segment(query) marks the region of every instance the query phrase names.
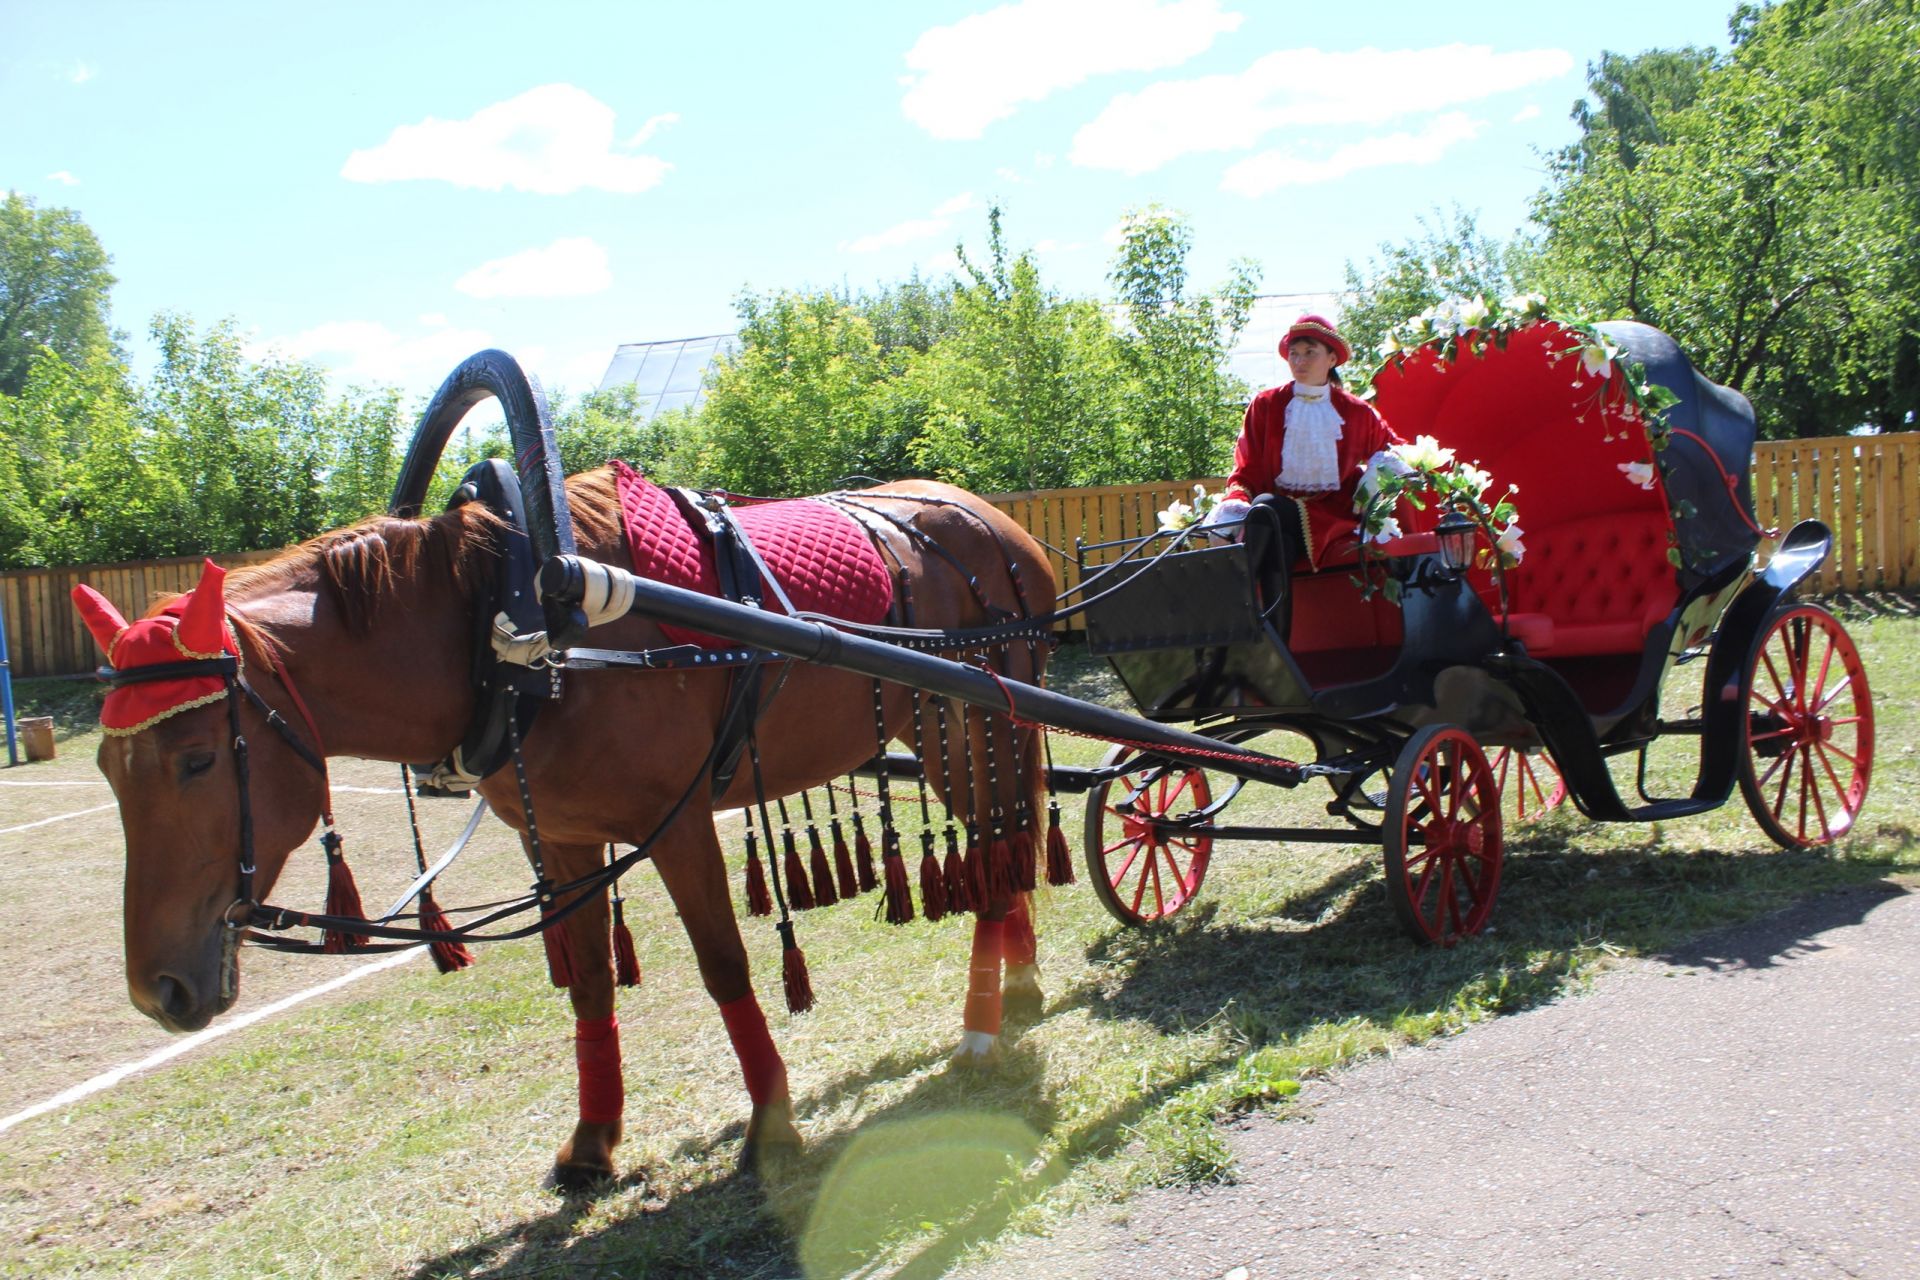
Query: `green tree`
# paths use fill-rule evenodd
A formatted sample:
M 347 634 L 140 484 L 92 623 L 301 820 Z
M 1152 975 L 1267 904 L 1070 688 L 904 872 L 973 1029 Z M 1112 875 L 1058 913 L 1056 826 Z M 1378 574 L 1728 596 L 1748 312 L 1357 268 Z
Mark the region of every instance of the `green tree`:
M 1823 435 L 1866 423 L 1886 428 L 1911 424 L 1920 404 L 1920 123 L 1911 87 L 1920 73 L 1913 0 L 1788 0 L 1774 7 L 1736 13 L 1732 55 L 1699 70 L 1698 93 L 1643 97 L 1631 128 L 1612 102 L 1587 111 L 1588 133 L 1536 203 L 1535 218 L 1546 229 L 1538 273 L 1552 295 L 1600 314 L 1630 315 L 1669 331 L 1707 375 L 1752 397 L 1768 435 Z M 1609 82 L 1641 83 L 1698 59 L 1657 51 L 1610 63 Z
M 977 264 L 962 245 L 955 248 L 963 269 L 953 293 L 954 329 L 909 366 L 889 397 L 900 415 L 923 423 L 910 448 L 917 469 L 980 491 L 1021 490 L 1103 482 L 1125 467 L 1124 452 L 1115 440 L 1125 391 L 1120 342 L 1106 313 L 1090 300 L 1065 298 L 1045 286 L 1031 252 L 1011 253 L 1005 240 L 1000 209 L 989 210 L 987 260 Z
M 1505 244 L 1480 232 L 1476 215 L 1456 205 L 1449 217 L 1437 210 L 1419 220 L 1420 234 L 1398 244 L 1382 244 L 1379 258 L 1370 259 L 1364 269 L 1347 263 L 1340 326 L 1355 353 L 1355 373 L 1372 364 L 1384 337 L 1401 321 L 1420 314 L 1450 298 L 1504 298 L 1526 289 L 1534 246 L 1522 235 Z
M 88 226 L 72 211 L 58 208 L 38 209 L 32 199 L 11 192 L 0 203 L 0 394 L 17 395 L 24 389 L 33 357 L 43 347 L 52 349 L 72 364 L 82 364 L 112 352 L 112 336 L 108 324 L 108 294 L 115 281 L 108 269 L 111 261 Z
M 1129 379 L 1121 404 L 1126 427 L 1122 440 L 1128 456 L 1125 468 L 1131 479 L 1185 479 L 1223 469 L 1250 389 L 1226 372 L 1227 353 L 1251 314 L 1258 278 L 1257 266 L 1245 258 L 1231 263 L 1229 279 L 1210 294 L 1189 294 L 1186 261 L 1192 246 L 1191 230 L 1182 218 L 1156 207 L 1131 212 L 1124 222 L 1123 239 L 1109 277 L 1128 322 L 1120 340 L 1121 361 Z

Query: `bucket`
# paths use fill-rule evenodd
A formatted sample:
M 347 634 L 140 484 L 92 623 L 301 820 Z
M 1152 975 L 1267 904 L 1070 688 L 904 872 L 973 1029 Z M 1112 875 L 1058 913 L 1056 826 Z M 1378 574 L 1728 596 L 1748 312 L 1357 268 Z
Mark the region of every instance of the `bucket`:
M 26 760 L 30 762 L 55 759 L 54 721 L 51 717 L 20 718 L 16 723 Z

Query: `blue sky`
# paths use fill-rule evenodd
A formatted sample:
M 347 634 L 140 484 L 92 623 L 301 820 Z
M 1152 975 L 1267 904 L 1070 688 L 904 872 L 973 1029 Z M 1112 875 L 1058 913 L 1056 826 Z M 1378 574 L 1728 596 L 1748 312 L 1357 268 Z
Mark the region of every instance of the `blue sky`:
M 115 259 L 114 317 L 144 372 L 147 320 L 161 308 L 237 322 L 253 341 L 323 364 L 342 386 L 384 381 L 425 395 L 463 355 L 492 344 L 512 350 L 552 388 L 591 390 L 619 343 L 729 331 L 741 289 L 870 285 L 948 268 L 954 241 L 982 244 L 988 204 L 1001 203 L 1011 241 L 1039 252 L 1046 280 L 1067 291 L 1103 295 L 1116 227 L 1129 208 L 1157 203 L 1186 213 L 1195 233 L 1192 279 L 1209 286 L 1236 256 L 1259 262 L 1263 293 L 1337 289 L 1344 264 L 1417 232 L 1420 215 L 1459 203 L 1497 235 L 1516 229 L 1543 177 L 1539 152 L 1565 143 L 1587 64 L 1601 53 L 1700 43 L 1723 49 L 1729 0 L 1621 0 L 1608 4 L 1300 4 L 1245 0 L 1027 0 L 1012 4 L 360 3 L 0 3 L 0 185 L 81 213 Z

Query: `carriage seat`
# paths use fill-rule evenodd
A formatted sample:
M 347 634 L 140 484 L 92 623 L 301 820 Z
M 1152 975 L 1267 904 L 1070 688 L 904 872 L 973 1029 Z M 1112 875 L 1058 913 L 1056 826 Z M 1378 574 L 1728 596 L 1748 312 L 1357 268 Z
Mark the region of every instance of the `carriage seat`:
M 1510 632 L 1534 656 L 1565 657 L 1641 653 L 1648 635 L 1670 614 L 1678 599 L 1678 583 L 1668 559 L 1667 525 L 1657 512 L 1635 512 L 1590 517 L 1528 531 L 1524 561 L 1507 575 L 1512 611 L 1506 620 Z M 1498 597 L 1488 575 L 1476 574 L 1476 585 L 1492 611 L 1497 611 Z

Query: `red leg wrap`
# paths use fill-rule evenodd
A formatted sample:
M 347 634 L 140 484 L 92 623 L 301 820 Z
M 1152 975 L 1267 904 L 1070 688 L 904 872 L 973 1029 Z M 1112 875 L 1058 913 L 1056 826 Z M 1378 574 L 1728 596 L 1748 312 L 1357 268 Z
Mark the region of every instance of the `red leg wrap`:
M 602 1019 L 577 1019 L 575 1047 L 578 1074 L 580 1119 L 588 1123 L 611 1124 L 621 1120 L 624 1098 L 617 1016 L 611 1014 Z
M 1036 962 L 1037 942 L 1031 911 L 1031 901 L 1029 895 L 1015 895 L 1012 907 L 1005 921 L 1005 957 L 1008 965 L 1031 965 Z
M 749 994 L 719 1006 L 719 1010 L 740 1063 L 748 1093 L 754 1105 L 761 1106 L 787 1096 L 788 1088 L 785 1066 L 771 1039 L 763 1013 L 755 996 Z
M 1001 1027 L 1002 1000 L 1001 993 L 1002 960 L 1005 948 L 1005 922 L 977 920 L 969 968 L 969 985 L 963 1021 L 966 1030 L 998 1035 Z

